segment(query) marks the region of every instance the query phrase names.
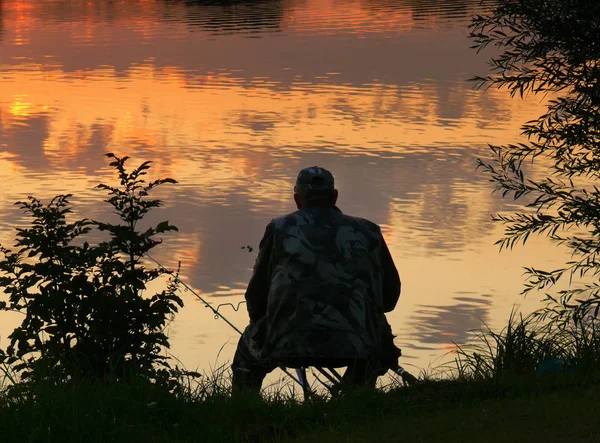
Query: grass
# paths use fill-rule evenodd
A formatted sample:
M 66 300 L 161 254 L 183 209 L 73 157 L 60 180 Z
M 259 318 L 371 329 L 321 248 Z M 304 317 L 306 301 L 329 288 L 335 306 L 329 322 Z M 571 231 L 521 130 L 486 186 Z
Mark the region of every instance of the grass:
M 503 394 L 487 392 L 487 395 L 457 396 L 461 400 L 453 401 L 447 397 L 440 399 L 436 405 L 425 406 L 419 401 L 415 401 L 397 414 L 350 423 L 305 435 L 295 440 L 299 442 L 370 442 L 393 441 L 427 442 L 432 441 L 489 442 L 533 442 L 550 441 L 554 442 L 595 441 L 600 440 L 600 431 L 597 427 L 597 399 L 600 394 L 600 386 L 572 386 L 539 391 L 534 390 L 518 395 L 507 392 L 505 387 Z
M 505 327 L 500 332 L 495 332 L 486 325 L 476 332 L 474 338 L 469 345 L 458 347 L 456 361 L 457 377 L 467 379 L 496 380 L 504 378 L 536 373 L 575 371 L 582 373 L 600 371 L 600 321 L 593 317 L 578 322 L 566 321 L 540 321 L 539 311 L 527 316 L 518 315 L 513 309 Z
M 317 399 L 304 404 L 283 385 L 263 397 L 249 395 L 231 397 L 224 367 L 199 380 L 185 379 L 179 392 L 172 393 L 144 380 L 136 380 L 126 383 L 87 382 L 64 384 L 41 383 L 27 390 L 0 389 L 0 442 L 95 442 L 116 441 L 195 442 L 322 441 L 326 442 L 399 441 L 600 441 L 600 429 L 595 426 L 600 385 L 597 323 L 558 327 L 541 323 L 534 318 L 512 315 L 507 326 L 497 333 L 485 327 L 480 331 L 478 341 L 459 349 L 454 374 L 445 379 L 427 380 L 413 387 L 393 387 L 387 391 L 355 391 L 335 400 Z M 560 360 L 563 364 L 550 371 L 539 371 L 540 363 L 550 360 Z M 16 378 L 10 371 L 4 370 L 5 383 Z
M 215 394 L 201 400 L 190 396 L 176 396 L 141 381 L 127 384 L 85 384 L 39 387 L 34 397 L 2 399 L 0 403 L 0 437 L 2 442 L 79 442 L 130 441 L 176 442 L 199 441 L 214 442 L 249 441 L 373 441 L 381 439 L 419 441 L 445 440 L 456 441 L 512 441 L 537 440 L 568 441 L 600 437 L 600 431 L 593 427 L 597 416 L 597 399 L 600 394 L 600 377 L 577 377 L 573 374 L 560 374 L 547 377 L 534 376 L 504 382 L 447 380 L 426 382 L 413 388 L 402 388 L 386 392 L 355 392 L 341 399 L 304 404 L 289 398 L 232 397 Z

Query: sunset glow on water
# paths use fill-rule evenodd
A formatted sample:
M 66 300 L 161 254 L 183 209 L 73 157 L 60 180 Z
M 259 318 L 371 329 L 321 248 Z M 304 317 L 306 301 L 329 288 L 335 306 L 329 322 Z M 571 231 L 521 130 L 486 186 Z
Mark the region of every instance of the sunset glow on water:
M 330 169 L 335 177 L 342 211 L 380 223 L 404 284 L 398 308 L 389 316 L 406 364 L 422 368 L 448 358 L 447 352 L 467 339 L 467 332 L 482 323 L 501 326 L 516 302 L 526 311 L 538 306 L 536 297 L 521 298 L 523 265 L 553 266 L 564 261 L 562 252 L 535 238 L 525 249 L 499 253 L 495 243 L 502 229 L 490 222 L 490 214 L 517 207 L 493 194 L 486 176 L 476 169 L 476 158 L 489 156 L 487 145 L 520 141 L 520 126 L 543 112 L 539 99 L 511 99 L 506 91 L 475 91 L 468 78 L 486 73 L 489 54 L 475 54 L 467 38 L 469 17 L 482 8 L 479 1 L 355 0 L 273 0 L 229 2 L 159 0 L 129 1 L 3 0 L 0 4 L 0 195 L 0 243 L 12 245 L 15 226 L 24 226 L 24 219 L 13 203 L 30 195 L 46 200 L 59 193 L 72 193 L 77 217 L 100 218 L 111 213 L 94 186 L 116 180 L 103 154 L 129 155 L 131 166 L 152 159 L 152 177 L 172 177 L 180 182 L 159 192 L 166 205 L 151 216 L 151 222 L 170 220 L 181 232 L 168 236 L 153 256 L 168 267 L 181 261 L 183 280 L 213 304 L 241 302 L 255 257 L 240 246 L 257 245 L 269 220 L 295 210 L 291 192 L 297 171 L 314 163 Z M 169 328 L 173 352 L 187 367 L 204 369 L 232 359 L 238 336 L 189 293 L 182 294 L 186 305 Z M 0 344 L 5 344 L 7 336 L 18 317 L 0 313 Z M 246 311 L 222 310 L 241 329 L 247 322 Z

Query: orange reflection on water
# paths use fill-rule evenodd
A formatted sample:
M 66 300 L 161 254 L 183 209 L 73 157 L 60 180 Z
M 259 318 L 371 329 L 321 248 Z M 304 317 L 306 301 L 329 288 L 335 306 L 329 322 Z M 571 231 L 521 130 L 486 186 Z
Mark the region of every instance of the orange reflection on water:
M 486 144 L 519 141 L 520 125 L 540 114 L 543 106 L 534 100 L 513 100 L 503 91 L 473 91 L 465 80 L 483 66 L 468 51 L 463 21 L 447 32 L 454 19 L 440 7 L 421 18 L 413 2 L 361 1 L 247 2 L 234 8 L 191 2 L 144 1 L 104 2 L 19 0 L 4 2 L 4 51 L 0 57 L 0 176 L 9 182 L 0 198 L 3 208 L 0 243 L 12 238 L 11 227 L 23 221 L 10 204 L 28 194 L 44 197 L 73 191 L 79 211 L 88 218 L 104 214 L 99 194 L 91 189 L 100 182 L 115 182 L 102 154 L 108 152 L 132 156 L 132 165 L 150 158 L 154 163 L 152 177 L 173 177 L 181 183 L 161 193 L 167 205 L 159 215 L 182 228 L 158 249 L 156 258 L 172 269 L 181 259 L 183 279 L 212 300 L 240 301 L 254 258 L 239 247 L 257 244 L 269 218 L 293 210 L 292 189 L 294 175 L 301 166 L 318 163 L 333 170 L 339 187 L 342 210 L 381 223 L 405 285 L 399 308 L 389 317 L 401 340 L 420 344 L 419 358 L 465 337 L 465 329 L 506 314 L 521 285 L 520 261 L 534 261 L 536 253 L 560 261 L 554 250 L 542 244 L 517 255 L 500 255 L 492 244 L 501 232 L 490 224 L 488 214 L 502 207 L 485 181 L 474 172 L 476 156 L 486 153 Z M 229 340 L 224 357 L 230 359 L 236 336 L 223 323 L 213 322 L 201 303 L 189 303 L 172 326 L 173 351 L 193 369 Z M 232 322 L 241 327 L 248 321 L 244 311 L 231 313 Z M 451 11 L 453 1 L 438 3 Z
M 9 107 L 9 113 L 17 119 L 20 117 L 28 117 L 30 113 L 32 106 L 30 102 L 26 101 L 28 95 L 17 95 L 13 96 L 13 101 Z
M 361 35 L 376 33 L 395 35 L 409 31 L 414 28 L 414 18 L 411 8 L 382 8 L 376 3 L 357 1 L 341 2 L 337 0 L 311 0 L 309 8 L 298 8 L 288 12 L 283 23 L 292 30 L 303 33 L 313 32 L 335 34 L 351 33 Z M 439 17 L 433 14 L 426 17 L 427 25 L 434 27 Z M 336 19 L 343 16 L 343 21 Z
M 0 106 L 8 108 L 11 117 L 2 120 L 6 132 L 21 120 L 48 114 L 49 122 L 46 138 L 48 150 L 43 152 L 55 167 L 78 154 L 93 136 L 102 139 L 104 145 L 122 146 L 129 155 L 137 144 L 154 153 L 158 163 L 167 163 L 172 155 L 180 154 L 179 146 L 201 146 L 203 152 L 263 142 L 267 136 L 270 145 L 287 145 L 287 150 L 306 149 L 305 141 L 321 138 L 325 143 L 316 149 L 332 149 L 336 154 L 353 155 L 401 155 L 438 145 L 456 143 L 483 144 L 490 141 L 490 131 L 501 131 L 503 141 L 517 139 L 523 121 L 535 117 L 542 108 L 534 101 L 511 100 L 503 91 L 492 90 L 485 93 L 468 90 L 460 82 L 448 87 L 443 101 L 432 84 L 416 84 L 405 87 L 377 84 L 362 88 L 327 84 L 316 86 L 319 94 L 308 94 L 303 86 L 285 89 L 256 86 L 227 76 L 206 77 L 203 88 L 190 88 L 183 72 L 175 68 L 157 70 L 147 65 L 130 71 L 125 83 L 107 68 L 87 72 L 88 76 L 64 81 L 63 71 L 37 68 L 40 75 L 35 75 L 35 65 L 26 70 L 9 72 L 11 82 L 0 82 Z M 456 101 L 460 101 L 461 115 L 448 121 L 440 117 L 444 107 Z M 498 118 L 494 127 L 489 127 L 492 112 Z M 166 172 L 186 175 L 185 171 L 167 169 Z M 248 173 L 246 166 L 239 172 Z

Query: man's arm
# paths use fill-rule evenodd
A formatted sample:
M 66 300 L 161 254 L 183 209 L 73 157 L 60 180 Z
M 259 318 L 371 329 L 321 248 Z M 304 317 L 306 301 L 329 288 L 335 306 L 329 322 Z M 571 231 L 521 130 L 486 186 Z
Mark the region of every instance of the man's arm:
M 395 307 L 399 298 L 401 290 L 401 284 L 398 272 L 393 261 L 391 254 L 382 236 L 381 240 L 382 242 L 381 254 L 382 276 L 383 302 L 383 312 L 391 312 Z
M 270 259 L 273 242 L 273 225 L 271 222 L 267 227 L 264 235 L 260 243 L 258 255 L 254 267 L 253 274 L 248 285 L 245 295 L 246 302 L 251 324 L 256 322 L 266 314 L 267 305 L 271 274 L 270 263 Z

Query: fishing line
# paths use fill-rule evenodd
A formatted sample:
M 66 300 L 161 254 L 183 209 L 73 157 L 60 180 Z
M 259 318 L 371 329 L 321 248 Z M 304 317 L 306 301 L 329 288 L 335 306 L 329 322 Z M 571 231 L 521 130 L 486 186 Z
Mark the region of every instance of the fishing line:
M 216 318 L 221 318 L 237 332 L 241 335 L 243 333 L 239 329 L 222 315 L 218 310 L 213 307 L 203 298 L 177 276 L 172 273 L 173 272 L 166 268 L 159 262 L 147 253 L 145 255 L 155 263 L 162 269 L 167 273 L 173 277 L 176 281 L 183 285 L 186 291 L 190 291 L 194 295 L 208 308 L 212 310 Z
M 236 312 L 240 310 L 241 305 L 246 303 L 246 301 L 241 301 L 236 304 L 235 306 L 234 304 L 229 302 L 227 303 L 222 303 L 218 305 L 217 304 L 216 311 L 218 312 L 221 307 L 227 306 L 231 306 L 232 309 Z

